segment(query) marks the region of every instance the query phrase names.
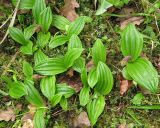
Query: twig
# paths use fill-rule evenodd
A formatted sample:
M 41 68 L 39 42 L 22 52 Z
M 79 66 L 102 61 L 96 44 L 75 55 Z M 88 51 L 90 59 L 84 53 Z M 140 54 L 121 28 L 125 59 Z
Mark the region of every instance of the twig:
M 18 50 L 13 56 L 11 60 L 6 67 L 3 72 L 1 76 L 7 75 L 6 74 L 6 73 L 8 69 L 14 61 L 16 58 L 19 52 Z
M 20 1 L 20 0 L 17 2 L 16 8 L 15 8 L 13 16 L 9 26 L 5 35 L 0 43 L 0 46 L 2 44 L 8 35 L 9 31 L 9 28 L 13 26 L 14 24 L 17 13 Z

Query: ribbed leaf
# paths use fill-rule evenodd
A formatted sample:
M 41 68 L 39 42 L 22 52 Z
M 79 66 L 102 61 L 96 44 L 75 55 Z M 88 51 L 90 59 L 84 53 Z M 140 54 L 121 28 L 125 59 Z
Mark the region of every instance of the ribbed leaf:
M 28 44 L 27 43 L 27 41 L 24 36 L 22 31 L 17 28 L 13 27 L 12 27 L 10 28 L 9 29 L 10 36 L 12 37 L 13 41 L 14 40 L 18 43 L 24 45 Z
M 39 73 L 43 75 L 54 75 L 59 74 L 67 70 L 68 69 L 64 67 L 64 62 L 63 64 L 64 58 L 62 57 L 58 58 L 49 59 L 38 64 L 34 67 L 34 70 Z
M 22 46 L 21 46 L 20 50 L 23 54 L 32 55 L 33 54 L 33 50 L 32 49 L 33 45 L 32 41 L 28 41 L 26 45 Z
M 82 48 L 74 48 L 70 50 L 68 50 L 68 51 L 64 57 L 64 63 L 66 68 L 68 68 L 72 66 L 75 60 L 79 58 L 83 50 Z
M 28 62 L 24 61 L 23 64 L 23 72 L 26 77 L 31 77 L 33 74 L 33 68 L 32 67 Z
M 85 59 L 81 57 L 80 57 L 76 60 L 75 60 L 73 65 L 72 68 L 76 71 L 80 73 L 81 73 L 85 66 Z
M 151 63 L 147 60 L 143 58 L 140 58 L 136 60 L 136 61 L 128 63 L 127 66 L 127 70 L 128 74 L 132 77 L 135 82 L 136 82 L 141 86 L 153 93 L 156 93 L 158 88 L 158 82 L 159 82 L 158 78 L 158 74 L 157 72 Z
M 127 71 L 126 67 L 124 67 L 122 71 L 122 74 L 125 79 L 130 80 L 134 80 L 132 78 Z
M 42 48 L 46 46 L 49 41 L 51 36 L 50 33 L 51 32 L 49 32 L 45 34 L 45 33 L 40 32 L 39 34 L 38 32 L 37 40 L 36 44 L 40 47 Z
M 142 34 L 139 33 L 135 26 L 136 25 L 130 24 L 123 30 L 123 32 L 121 34 L 121 42 L 120 40 L 122 54 L 125 56 L 130 56 L 132 57 L 132 61 L 136 60 L 140 55 L 143 47 L 143 38 Z
M 67 111 L 68 107 L 68 103 L 66 98 L 63 96 L 60 101 L 60 105 L 64 111 Z
M 66 30 L 66 26 L 69 25 L 70 25 L 70 24 L 69 20 L 62 16 L 58 15 L 53 15 L 53 20 L 52 25 L 61 30 Z
M 97 122 L 99 116 L 100 116 L 104 109 L 105 105 L 105 100 L 103 96 L 101 96 L 96 99 L 94 99 L 87 104 L 87 110 L 89 118 L 91 122 L 92 126 Z
M 75 90 L 71 87 L 65 84 L 57 84 L 56 89 L 56 94 L 61 94 L 61 95 L 66 97 L 64 98 L 68 98 L 71 97 L 74 93 L 75 95 Z
M 37 24 L 38 22 L 39 24 L 39 17 L 41 13 L 46 7 L 45 0 L 35 0 L 35 3 L 33 7 L 32 12 L 34 18 Z
M 35 87 L 34 86 L 34 82 L 28 79 L 26 79 L 24 85 L 25 83 L 26 90 L 27 88 L 27 92 L 28 96 L 27 94 L 26 98 L 28 101 L 30 103 L 36 106 L 37 107 L 43 107 L 44 105 L 43 101 L 39 93 Z
M 23 83 L 19 82 L 13 82 L 10 88 L 9 89 L 9 95 L 14 98 L 16 99 L 20 98 L 28 93 L 27 92 L 27 91 Z
M 78 36 L 74 34 L 70 37 L 68 47 L 68 51 L 69 50 L 73 48 L 82 48 L 82 43 Z
M 92 49 L 92 58 L 94 62 L 94 64 L 96 64 L 97 65 L 99 61 L 101 61 L 105 63 L 106 59 L 106 49 L 103 44 L 101 40 L 99 39 L 97 39 Z
M 45 118 L 44 120 L 45 113 L 45 109 L 44 108 L 41 108 L 37 109 L 37 110 L 35 114 L 33 122 L 34 122 L 34 128 L 45 128 Z
M 34 55 L 34 59 L 35 65 L 36 65 L 45 61 L 49 59 L 41 50 L 38 50 Z
M 54 95 L 51 101 L 52 106 L 55 107 L 60 101 L 62 97 L 62 94 L 58 94 Z
M 97 91 L 101 94 L 105 95 L 109 93 L 111 90 L 113 86 L 113 76 L 110 70 L 107 65 L 102 62 L 99 62 L 97 67 L 97 71 L 95 72 L 97 72 L 98 80 L 97 84 L 95 86 L 96 91 Z
M 51 101 L 51 100 L 55 94 L 56 86 L 55 88 L 55 83 L 56 79 L 55 76 L 50 76 L 46 77 L 41 80 L 40 87 L 43 94 L 45 96 Z
M 107 11 L 107 9 L 113 6 L 112 4 L 105 0 L 101 0 L 100 6 L 99 7 L 97 11 L 96 10 L 96 15 L 99 15 Z
M 83 68 L 81 74 L 81 80 L 83 84 L 83 85 L 88 86 L 88 80 L 87 82 L 88 78 L 87 73 L 87 69 L 85 68 Z
M 27 40 L 31 38 L 32 36 L 36 31 L 38 27 L 37 25 L 30 25 L 30 26 L 24 29 L 24 36 L 26 40 L 27 38 Z
M 57 35 L 53 37 L 52 37 L 50 42 L 49 43 L 49 47 L 51 48 L 55 48 L 64 44 L 69 40 L 69 37 L 64 35 Z
M 88 83 L 91 88 L 93 88 L 96 84 L 98 80 L 98 76 L 97 73 L 96 68 L 92 68 L 89 73 L 88 76 Z
M 36 0 L 20 0 L 20 3 L 19 8 L 22 9 L 32 9 L 34 5 L 35 1 Z M 16 3 L 17 5 L 18 0 L 12 0 L 12 2 L 16 7 Z
M 88 86 L 84 86 L 81 90 L 79 96 L 80 105 L 83 106 L 84 106 L 89 102 L 90 96 L 89 91 L 90 93 L 90 87 Z
M 37 22 L 41 25 L 42 29 L 42 31 L 47 32 L 49 29 L 52 22 L 52 12 L 50 7 L 47 7 L 47 8 L 43 10 L 39 16 L 39 20 L 38 18 L 39 22 Z

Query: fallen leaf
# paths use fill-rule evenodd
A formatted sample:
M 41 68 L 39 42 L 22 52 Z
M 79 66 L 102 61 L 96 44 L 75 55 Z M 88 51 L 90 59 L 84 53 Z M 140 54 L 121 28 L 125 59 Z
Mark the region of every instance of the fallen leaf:
M 28 119 L 24 122 L 24 123 L 22 127 L 23 128 L 34 128 L 33 121 L 34 120 Z
M 67 71 L 67 73 L 66 73 L 69 77 L 73 77 L 74 73 L 74 70 L 73 69 L 69 69 L 71 70 Z
M 60 9 L 61 15 L 65 16 L 66 18 L 72 22 L 73 21 L 78 17 L 80 16 L 76 13 L 75 8 L 79 8 L 79 5 L 76 0 L 64 0 L 65 5 Z
M 35 74 L 31 77 L 34 78 L 32 79 L 39 80 L 45 77 L 46 76 L 38 75 L 40 74 Z
M 5 110 L 0 110 L 0 121 L 11 121 L 9 120 L 14 121 L 16 117 L 14 113 L 14 110 L 12 108 L 8 108 L 8 109 L 4 111 Z
M 135 25 L 140 25 L 144 20 L 144 18 L 142 17 L 132 17 L 130 18 L 129 18 L 121 22 L 120 23 L 120 28 L 123 29 L 130 23 L 133 23 Z
M 94 66 L 94 64 L 93 60 L 90 60 L 86 65 L 88 73 Z
M 91 126 L 88 116 L 86 112 L 82 112 L 78 115 L 79 116 L 75 118 L 73 122 L 73 124 L 74 128 L 79 128 L 90 127 Z
M 125 66 L 130 59 L 131 61 L 132 57 L 131 56 L 127 56 L 123 58 L 120 63 L 122 65 L 120 66 Z

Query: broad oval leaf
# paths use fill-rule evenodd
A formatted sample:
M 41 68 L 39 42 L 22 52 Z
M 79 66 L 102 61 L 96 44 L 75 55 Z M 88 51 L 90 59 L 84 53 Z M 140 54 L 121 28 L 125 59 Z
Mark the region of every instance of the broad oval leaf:
M 57 35 L 53 37 L 52 37 L 50 42 L 49 43 L 49 47 L 52 48 L 50 49 L 55 48 L 64 44 L 69 40 L 69 37 L 64 35 Z
M 107 11 L 107 9 L 113 6 L 114 5 L 105 0 L 101 0 L 100 6 L 99 7 L 97 11 L 96 10 L 96 15 L 98 15 L 102 14 Z
M 130 80 L 134 80 L 132 78 L 127 71 L 126 67 L 124 67 L 122 71 L 122 74 L 125 79 Z
M 35 3 L 33 7 L 32 12 L 34 18 L 37 24 L 38 23 L 39 23 L 40 18 L 39 20 L 39 18 L 41 13 L 46 7 L 45 0 L 35 0 Z
M 22 9 L 32 9 L 36 0 L 20 0 L 20 3 L 19 8 Z M 13 5 L 15 5 L 16 7 L 16 5 L 18 1 L 19 0 L 12 0 Z
M 64 111 L 67 111 L 68 107 L 68 103 L 66 98 L 63 96 L 60 101 L 60 105 Z
M 76 93 L 74 89 L 66 84 L 57 84 L 56 89 L 56 94 L 61 94 L 61 95 L 66 97 L 64 98 L 69 98 L 70 97 L 74 94 Z
M 69 51 L 65 54 L 64 59 L 64 64 L 66 68 L 68 68 L 72 66 L 75 60 L 79 58 L 83 50 L 82 48 L 75 48 L 68 50 Z
M 127 66 L 127 71 L 131 77 L 132 77 L 134 81 L 138 83 L 139 85 L 153 93 L 156 93 L 157 92 L 159 80 L 158 79 L 158 74 L 157 72 L 151 63 L 147 60 L 143 58 L 140 58 L 136 60 L 136 61 L 128 63 Z
M 49 41 L 51 36 L 50 32 L 46 33 L 46 34 L 42 32 L 39 32 L 37 38 L 37 40 L 36 44 L 41 48 L 45 47 Z
M 44 118 L 45 114 L 45 110 L 46 112 L 45 108 L 38 108 L 34 116 L 33 122 L 34 124 L 34 128 L 45 128 L 45 120 Z
M 130 56 L 132 57 L 132 61 L 136 60 L 140 55 L 143 47 L 143 37 L 141 33 L 136 29 L 135 25 L 134 25 L 130 23 L 123 31 L 121 34 L 121 42 L 120 40 L 122 54 L 125 56 Z
M 39 62 L 36 66 L 35 64 L 34 70 L 40 74 L 45 75 L 54 75 L 59 74 L 66 71 L 67 69 L 68 68 L 64 67 L 64 57 L 58 57 L 60 58 L 55 58 L 49 59 L 40 63 Z
M 45 96 L 51 101 L 51 100 L 55 94 L 56 89 L 55 84 L 56 80 L 55 76 L 49 76 L 47 77 L 46 77 L 41 80 L 40 87 L 43 94 Z
M 55 94 L 51 100 L 51 103 L 54 108 L 60 101 L 62 97 L 62 94 L 56 94 L 56 96 Z
M 47 7 L 47 8 L 43 10 L 39 16 L 39 20 L 38 18 L 39 22 L 37 22 L 41 25 L 42 29 L 42 31 L 47 32 L 49 29 L 52 22 L 52 12 L 50 7 Z
M 72 67 L 74 70 L 80 73 L 81 73 L 85 66 L 85 59 L 83 57 L 79 57 L 78 59 L 74 61 L 74 63 Z
M 24 54 L 28 55 L 32 55 L 33 53 L 33 45 L 32 41 L 28 41 L 26 45 L 22 46 L 21 45 L 20 51 Z
M 36 31 L 38 27 L 38 25 L 30 25 L 30 26 L 24 29 L 24 36 L 26 40 L 27 38 L 27 40 L 31 38 L 32 36 Z
M 70 24 L 69 20 L 62 16 L 58 15 L 53 15 L 53 19 L 52 24 L 54 26 L 60 30 L 66 30 L 66 26 L 70 25 Z
M 44 107 L 44 103 L 39 93 L 35 87 L 34 86 L 34 82 L 32 80 L 28 79 L 26 79 L 24 85 L 25 83 L 26 90 L 27 88 L 27 93 L 26 98 L 28 101 L 30 103 L 36 106 L 37 107 Z
M 32 67 L 28 62 L 24 61 L 23 64 L 23 72 L 26 77 L 31 77 L 33 74 L 33 68 Z
M 94 64 L 96 64 L 97 65 L 99 61 L 101 61 L 105 63 L 106 61 L 106 49 L 103 44 L 101 40 L 99 39 L 97 39 L 92 49 L 92 58 L 94 62 Z
M 96 68 L 92 68 L 89 73 L 88 76 L 88 83 L 91 88 L 93 88 L 96 84 L 98 80 L 98 76 L 97 73 Z
M 113 76 L 110 70 L 106 64 L 100 61 L 98 64 L 97 69 L 96 73 L 97 71 L 98 80 L 97 84 L 95 86 L 95 90 L 99 92 L 99 93 L 103 95 L 107 95 L 111 90 L 113 86 Z
M 94 99 L 87 104 L 87 110 L 89 118 L 91 122 L 92 126 L 95 125 L 96 121 L 97 122 L 99 116 L 100 116 L 104 109 L 105 105 L 105 98 L 102 96 L 99 97 L 95 99 Z
M 78 36 L 74 34 L 70 37 L 68 47 L 68 51 L 69 50 L 73 48 L 82 48 L 82 43 Z
M 89 91 L 90 93 L 90 87 L 88 86 L 84 86 L 81 90 L 79 96 L 80 105 L 83 106 L 84 106 L 89 102 L 90 96 Z
M 35 65 L 36 65 L 48 60 L 49 59 L 48 56 L 46 56 L 41 50 L 37 50 L 39 51 L 36 51 L 34 55 L 34 59 Z
M 9 89 L 9 95 L 14 98 L 16 99 L 20 98 L 28 93 L 27 92 L 27 91 L 23 83 L 19 82 L 13 82 L 10 88 Z
M 14 27 L 10 27 L 9 30 L 10 35 L 12 38 L 14 40 L 18 43 L 22 45 L 26 45 L 28 41 L 26 40 L 24 36 L 22 31 L 19 29 Z

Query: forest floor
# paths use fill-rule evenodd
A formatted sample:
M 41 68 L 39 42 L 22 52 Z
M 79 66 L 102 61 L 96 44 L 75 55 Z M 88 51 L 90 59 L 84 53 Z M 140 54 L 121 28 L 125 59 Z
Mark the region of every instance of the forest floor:
M 160 88 L 159 90 L 159 94 L 147 94 L 136 86 L 133 86 L 123 95 L 120 94 L 120 89 L 121 81 L 120 79 L 122 67 L 121 64 L 123 57 L 120 50 L 120 26 L 123 27 L 121 23 L 132 17 L 141 17 L 141 19 L 137 21 L 137 29 L 147 37 L 144 40 L 144 46 L 142 55 L 148 58 L 156 68 L 159 74 L 160 72 L 160 25 L 160 14 L 159 9 L 149 12 L 148 9 L 153 7 L 155 0 L 150 1 L 148 0 L 132 0 L 127 4 L 121 7 L 114 7 L 109 9 L 108 12 L 98 16 L 95 15 L 95 6 L 94 1 L 88 0 L 77 0 L 80 6 L 76 11 L 77 14 L 82 15 L 89 16 L 94 20 L 90 23 L 86 24 L 83 30 L 80 35 L 80 38 L 86 51 L 90 51 L 92 46 L 97 38 L 101 38 L 103 42 L 107 49 L 107 64 L 110 68 L 114 77 L 114 85 L 112 90 L 110 94 L 106 95 L 106 104 L 104 112 L 102 113 L 94 127 L 101 128 L 160 128 L 160 109 L 154 109 L 153 105 L 160 105 Z M 17 78 L 23 80 L 22 61 L 27 57 L 18 51 L 20 46 L 12 40 L 9 35 L 1 45 L 0 43 L 0 74 L 8 76 L 12 76 L 14 80 Z M 81 107 L 79 104 L 78 93 L 68 100 L 69 107 L 67 111 L 63 111 L 60 106 L 55 107 L 47 112 L 46 117 L 47 128 L 68 128 L 73 127 L 74 120 L 82 111 L 86 111 L 86 108 Z M 2 81 L 0 81 L 0 112 L 2 113 L 9 108 L 14 109 L 15 115 L 15 119 L 7 121 L 0 121 L 0 128 L 17 128 L 22 125 L 21 119 L 28 110 L 28 102 L 23 98 L 16 100 L 7 95 L 7 91 L 6 84 Z M 6 19 L 11 15 L 15 7 L 7 0 L 0 0 L 0 24 L 3 24 Z M 23 28 L 27 25 L 29 25 L 32 18 L 31 16 L 31 12 L 24 12 L 26 11 L 17 13 L 14 25 L 16 27 Z M 42 51 L 49 56 L 53 57 L 59 54 L 63 54 L 67 49 L 63 46 L 62 46 L 50 51 L 46 48 Z M 50 5 L 53 13 L 56 14 L 57 8 L 59 8 L 64 4 L 60 0 L 56 0 L 56 2 L 51 1 L 53 0 L 48 0 L 48 5 Z M 0 30 L 0 41 L 3 38 L 7 30 L 9 23 L 8 21 Z M 51 35 L 54 35 L 58 30 L 53 27 L 50 28 Z M 28 57 L 27 60 L 32 63 L 33 61 L 32 57 Z M 139 108 L 132 108 L 132 106 L 136 106 L 138 101 Z M 141 95 L 136 99 L 137 94 Z M 160 3 L 157 2 L 159 7 L 160 9 Z M 135 15 L 130 14 L 134 12 Z M 149 106 L 145 108 L 142 106 Z M 132 15 L 130 18 L 128 15 Z M 74 77 L 73 80 L 74 83 Z

